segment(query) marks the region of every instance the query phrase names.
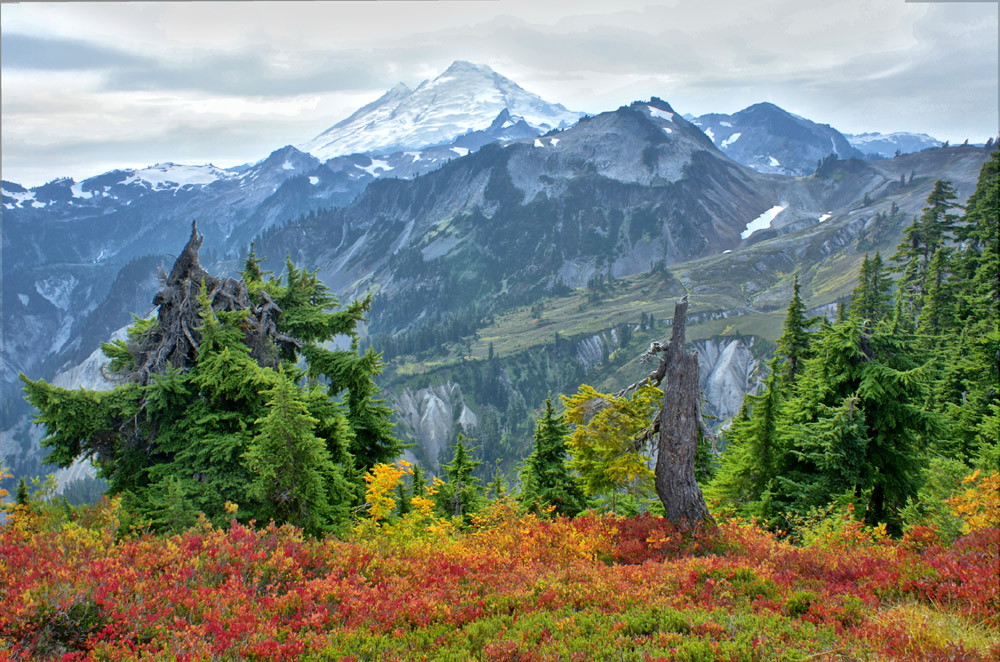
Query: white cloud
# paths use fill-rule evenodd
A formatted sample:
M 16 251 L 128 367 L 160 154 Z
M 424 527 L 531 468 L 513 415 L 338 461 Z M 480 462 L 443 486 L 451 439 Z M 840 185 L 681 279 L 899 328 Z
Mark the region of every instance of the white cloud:
M 616 1 L 597 0 L 505 1 L 495 2 L 26 3 L 1 5 L 3 36 L 20 35 L 22 50 L 3 60 L 3 176 L 26 183 L 76 172 L 85 165 L 149 157 L 143 161 L 195 159 L 253 161 L 279 146 L 307 141 L 399 81 L 412 86 L 441 72 L 455 58 L 485 63 L 544 98 L 592 114 L 656 95 L 683 113 L 732 112 L 763 100 L 847 132 L 905 130 L 929 133 L 945 140 L 982 139 L 997 130 L 997 4 L 935 4 L 858 0 L 822 4 L 792 0 Z M 54 40 L 47 68 L 77 66 L 73 73 L 18 69 L 34 51 L 29 38 Z

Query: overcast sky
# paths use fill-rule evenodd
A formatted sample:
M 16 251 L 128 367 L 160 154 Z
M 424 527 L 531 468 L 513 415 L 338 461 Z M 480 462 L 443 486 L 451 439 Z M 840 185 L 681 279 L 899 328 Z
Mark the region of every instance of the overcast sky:
M 927 133 L 943 140 L 981 142 L 998 133 L 998 2 L 906 2 L 902 0 L 529 0 L 452 0 L 442 1 L 322 2 L 32 3 L 2 4 L 2 178 L 33 186 L 63 175 L 81 179 L 118 167 L 142 167 L 159 162 L 237 164 L 257 161 L 283 145 L 304 143 L 399 81 L 413 87 L 460 59 L 485 64 L 546 99 L 591 114 L 657 95 L 683 113 L 734 112 L 763 100 L 846 133 L 906 131 Z

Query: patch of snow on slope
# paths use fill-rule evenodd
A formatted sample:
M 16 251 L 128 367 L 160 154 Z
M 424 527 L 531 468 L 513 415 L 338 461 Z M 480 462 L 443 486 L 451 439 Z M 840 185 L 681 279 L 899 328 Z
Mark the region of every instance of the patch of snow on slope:
M 556 138 L 552 138 L 549 140 L 550 146 L 556 147 L 560 140 L 561 139 Z
M 294 170 L 295 166 L 287 160 L 282 164 L 282 169 L 287 170 Z
M 750 236 L 756 231 L 769 228 L 774 219 L 786 208 L 785 206 L 775 205 L 747 224 L 745 231 L 741 232 L 741 238 L 745 239 Z
M 315 176 L 309 176 L 309 181 L 311 185 L 317 185 L 319 182 L 319 178 Z
M 668 127 L 662 127 L 662 129 L 665 133 L 670 134 L 672 133 L 672 129 L 671 129 Z
M 394 169 L 387 161 L 379 159 L 372 159 L 372 163 L 368 166 L 363 167 L 361 166 L 355 166 L 358 168 L 367 172 L 371 175 L 377 177 L 381 174 L 390 171 Z M 382 173 L 380 173 L 374 172 L 381 169 Z
M 460 147 L 453 147 L 450 149 L 461 157 L 466 156 L 470 151 L 468 148 Z
M 719 123 L 720 125 L 728 128 L 732 128 L 732 124 L 726 121 L 720 121 Z
M 823 222 L 831 218 L 832 217 L 832 213 L 828 212 L 817 218 L 818 222 Z
M 725 148 L 734 143 L 741 137 L 741 132 L 736 132 L 722 142 L 721 147 Z
M 674 114 L 670 112 L 662 110 L 658 108 L 652 106 L 646 105 L 647 108 L 651 116 L 668 121 L 673 121 Z
M 34 200 L 35 193 L 33 191 L 15 192 L 11 192 L 3 188 L 2 192 L 3 196 L 10 197 L 16 201 L 16 204 L 22 203 L 29 200 Z
M 705 127 L 704 132 L 713 142 L 716 142 L 714 134 L 711 128 L 706 128 Z
M 410 156 L 413 160 L 415 162 L 422 160 L 422 156 L 421 152 L 417 151 L 409 151 L 404 153 L 406 156 Z
M 75 183 L 71 186 L 71 190 L 73 197 L 84 199 L 90 199 L 94 195 L 92 191 L 82 191 L 82 182 L 77 182 L 79 183 Z
M 534 147 L 543 147 L 544 145 L 540 139 L 536 138 L 534 141 Z
M 17 295 L 22 304 L 26 307 L 29 305 L 30 300 L 28 296 L 20 293 Z
M 775 158 L 773 156 L 769 156 L 770 164 L 773 167 L 778 167 L 780 166 L 780 162 Z
M 233 172 L 221 169 L 211 165 L 181 165 L 169 163 L 155 165 L 138 171 L 123 183 L 128 184 L 140 181 L 154 188 L 165 188 L 180 187 L 188 185 L 206 185 L 218 180 L 235 176 Z

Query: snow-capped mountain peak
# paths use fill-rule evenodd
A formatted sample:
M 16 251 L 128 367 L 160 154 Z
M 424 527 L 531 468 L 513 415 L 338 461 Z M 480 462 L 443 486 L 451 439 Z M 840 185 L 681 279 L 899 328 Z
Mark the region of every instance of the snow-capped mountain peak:
M 191 185 L 204 186 L 220 179 L 227 179 L 236 176 L 236 172 L 216 167 L 212 164 L 202 165 L 184 165 L 167 162 L 158 164 L 136 171 L 123 183 L 128 184 L 136 182 L 141 182 L 152 188 L 158 189 L 175 188 Z
M 874 132 L 857 135 L 845 134 L 845 136 L 852 145 L 867 155 L 889 157 L 898 151 L 902 154 L 916 152 L 940 147 L 942 142 L 926 134 L 920 133 L 898 132 L 887 134 Z
M 549 103 L 486 66 L 463 61 L 456 61 L 436 78 L 423 81 L 413 91 L 401 83 L 299 148 L 322 160 L 353 153 L 387 154 L 392 152 L 447 143 L 466 133 L 488 129 L 503 110 L 540 132 L 566 127 L 576 122 L 580 115 L 558 104 Z

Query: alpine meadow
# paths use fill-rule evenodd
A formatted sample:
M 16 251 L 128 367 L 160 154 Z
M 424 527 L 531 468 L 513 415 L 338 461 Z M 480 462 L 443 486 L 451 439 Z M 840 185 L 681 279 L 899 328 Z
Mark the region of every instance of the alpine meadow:
M 26 176 L 71 164 L 87 176 L 3 183 L 2 379 L 0 400 L 0 661 L 405 661 L 968 662 L 1000 660 L 1000 141 L 991 128 L 954 140 L 981 115 L 956 110 L 997 81 L 957 79 L 984 55 L 980 27 L 996 29 L 996 7 L 958 4 L 808 8 L 774 0 L 774 39 L 765 38 L 758 7 L 713 0 L 713 28 L 703 11 L 629 0 L 616 10 L 595 4 L 493 3 L 239 3 L 237 9 L 206 5 L 4 7 L 4 169 Z M 265 157 L 241 162 L 282 125 L 300 129 L 315 126 Z M 125 152 L 180 160 L 137 168 Z M 827 113 L 854 134 L 801 115 Z M 450 59 L 460 48 L 491 65 Z M 345 118 L 329 126 L 324 103 Z M 523 86 L 492 67 L 514 70 Z

